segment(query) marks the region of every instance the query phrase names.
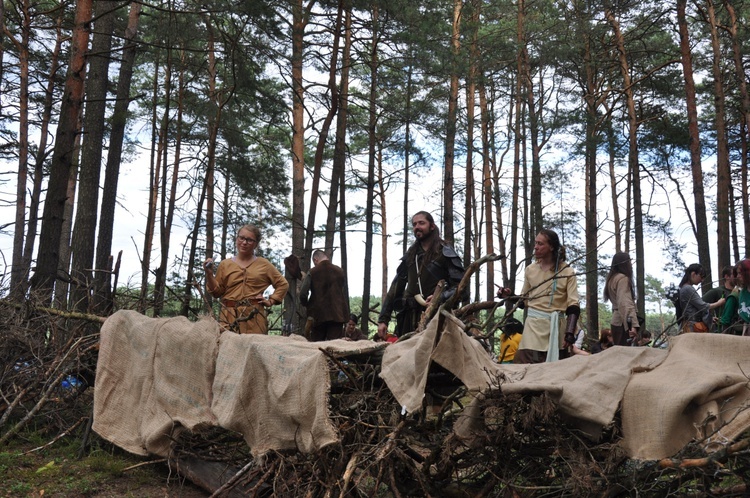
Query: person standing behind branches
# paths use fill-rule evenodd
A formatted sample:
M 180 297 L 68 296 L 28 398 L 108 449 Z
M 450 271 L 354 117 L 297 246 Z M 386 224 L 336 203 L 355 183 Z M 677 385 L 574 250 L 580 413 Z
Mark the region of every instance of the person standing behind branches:
M 737 275 L 739 291 L 738 308 L 738 314 L 743 323 L 743 336 L 750 336 L 750 259 L 743 259 L 738 265 L 738 270 Z
M 682 333 L 689 332 L 708 332 L 711 319 L 708 311 L 724 305 L 726 299 L 722 298 L 713 303 L 706 303 L 698 294 L 694 286 L 700 284 L 705 277 L 705 272 L 701 264 L 696 263 L 688 266 L 679 285 L 679 297 L 682 310 L 682 315 L 680 318 L 682 326 Z
M 726 301 L 735 289 L 734 275 L 736 268 L 731 266 L 727 266 L 722 269 L 722 281 L 719 286 L 711 289 L 703 294 L 702 299 L 709 304 L 717 301 L 721 298 L 725 298 Z M 713 324 L 712 322 L 712 331 L 719 332 L 718 322 L 722 316 L 727 303 L 725 301 L 725 305 L 715 309 L 715 319 Z
M 603 295 L 603 300 L 612 302 L 612 309 L 611 328 L 614 345 L 629 346 L 628 340 L 631 335 L 639 337 L 639 324 L 635 304 L 635 287 L 633 281 L 633 273 L 631 260 L 629 254 L 622 252 L 617 252 L 613 257 L 610 271 L 606 278 Z
M 314 342 L 338 339 L 344 337 L 344 324 L 348 321 L 350 313 L 346 287 L 346 277 L 343 270 L 339 266 L 332 264 L 327 254 L 321 250 L 314 250 L 312 257 L 314 267 L 308 272 L 300 288 L 300 303 L 307 307 L 308 315 L 314 319 L 309 339 Z
M 213 273 L 214 260 L 208 257 L 204 263 L 206 274 L 206 288 L 208 293 L 216 298 L 221 298 L 221 309 L 219 321 L 224 328 L 244 334 L 267 334 L 267 307 L 281 303 L 288 289 L 288 283 L 281 273 L 266 259 L 255 255 L 255 251 L 261 239 L 261 233 L 258 227 L 248 224 L 240 228 L 236 240 L 236 255 L 220 262 L 215 275 Z M 274 293 L 266 299 L 262 294 L 270 286 L 274 287 Z
M 378 335 L 385 339 L 392 312 L 396 311 L 396 322 L 395 334 L 399 337 L 417 328 L 421 315 L 430 303 L 435 289 L 440 280 L 445 281 L 446 286 L 440 297 L 441 303 L 454 295 L 465 271 L 460 258 L 449 244 L 440 238 L 439 231 L 431 214 L 425 211 L 419 211 L 412 218 L 413 232 L 416 240 L 403 256 L 395 277 L 383 302 L 381 312 L 378 319 Z M 461 297 L 461 301 L 469 301 L 468 286 Z
M 519 320 L 510 317 L 501 328 L 502 329 L 502 333 L 500 337 L 500 353 L 498 360 L 502 363 L 513 363 L 516 352 L 518 349 L 523 333 L 523 325 Z
M 568 357 L 568 348 L 575 343 L 575 335 L 580 309 L 576 277 L 574 271 L 565 261 L 565 251 L 556 232 L 543 228 L 535 238 L 534 254 L 536 262 L 526 267 L 520 305 L 526 307 L 527 311 L 523 335 L 514 359 L 514 363 L 536 363 L 549 362 Z M 510 289 L 504 288 L 498 291 L 498 297 L 505 299 L 510 298 Z
M 733 287 L 732 291 L 725 296 L 725 304 L 721 309 L 721 313 L 718 312 L 713 324 L 716 328 L 716 332 L 735 335 L 742 335 L 743 324 L 738 314 L 739 301 L 739 297 L 741 289 L 740 279 L 738 275 L 740 268 L 740 262 L 736 266 L 731 268 L 732 271 L 731 276 Z
M 344 328 L 344 339 L 346 340 L 353 341 L 366 340 L 367 336 L 362 330 L 357 327 L 357 325 L 359 322 L 359 317 L 354 314 L 350 314 L 349 320 L 346 324 Z

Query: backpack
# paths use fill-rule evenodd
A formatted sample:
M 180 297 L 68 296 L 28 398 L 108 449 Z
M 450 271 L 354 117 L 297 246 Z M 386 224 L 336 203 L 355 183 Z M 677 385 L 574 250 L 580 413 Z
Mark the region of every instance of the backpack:
M 677 324 L 681 324 L 682 320 L 683 309 L 680 297 L 679 287 L 675 286 L 674 284 L 670 284 L 665 290 L 665 297 L 674 305 L 675 309 L 675 316 Z

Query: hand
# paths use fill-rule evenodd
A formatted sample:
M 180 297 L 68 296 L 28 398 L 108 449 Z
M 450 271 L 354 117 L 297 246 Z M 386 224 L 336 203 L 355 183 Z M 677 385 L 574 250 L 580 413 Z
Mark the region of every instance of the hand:
M 386 323 L 379 322 L 378 325 L 377 333 L 380 338 L 383 339 L 387 336 L 388 326 Z
M 566 333 L 564 337 L 564 340 L 563 349 L 566 349 L 574 345 L 576 341 L 576 338 L 574 334 L 570 333 Z
M 503 299 L 504 299 L 508 298 L 511 294 L 511 289 L 506 287 L 502 287 L 498 289 L 497 294 L 496 294 L 498 298 Z
M 214 261 L 213 258 L 208 258 L 204 261 L 203 266 L 206 271 L 212 270 L 214 265 Z
M 253 298 L 251 298 L 259 304 L 265 307 L 269 307 L 273 305 L 273 303 L 269 300 L 271 299 L 265 299 L 262 295 L 258 295 Z

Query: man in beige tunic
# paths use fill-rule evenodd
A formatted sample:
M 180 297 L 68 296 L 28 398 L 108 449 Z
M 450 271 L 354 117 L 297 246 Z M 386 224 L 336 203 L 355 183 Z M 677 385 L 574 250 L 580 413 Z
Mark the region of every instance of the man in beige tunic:
M 575 343 L 575 335 L 580 309 L 575 272 L 565 261 L 564 247 L 560 243 L 559 238 L 554 231 L 542 229 L 535 239 L 535 262 L 526 268 L 524 282 L 521 294 L 518 299 L 522 300 L 521 306 L 526 308 L 527 312 L 523 335 L 514 359 L 514 363 L 537 363 L 553 361 L 568 357 L 568 347 Z M 510 288 L 499 290 L 499 297 L 509 299 Z

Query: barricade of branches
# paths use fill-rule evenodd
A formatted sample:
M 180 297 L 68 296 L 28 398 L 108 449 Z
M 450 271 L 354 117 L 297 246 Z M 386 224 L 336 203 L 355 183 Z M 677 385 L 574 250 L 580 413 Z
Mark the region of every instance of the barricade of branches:
M 503 395 L 501 377 L 484 394 L 470 393 L 448 371 L 432 366 L 421 412 L 406 415 L 379 376 L 381 359 L 378 354 L 340 357 L 329 355 L 329 374 L 331 379 L 330 414 L 341 441 L 309 456 L 297 451 L 273 452 L 254 459 L 241 434 L 214 427 L 199 433 L 180 433 L 169 463 L 197 484 L 206 479 L 207 467 L 223 477 L 203 486 L 218 496 L 561 496 L 740 496 L 746 493 L 750 470 L 750 439 L 741 439 L 708 454 L 697 441 L 669 460 L 642 462 L 631 461 L 619 450 L 620 428 L 617 419 L 596 442 L 587 438 L 560 416 L 552 399 L 543 394 Z M 62 435 L 73 434 L 88 437 L 81 429 L 90 418 L 92 406 L 92 376 L 95 369 L 98 324 L 95 317 L 71 316 L 27 306 L 19 307 L 0 301 L 2 333 L 0 391 L 0 442 L 18 435 L 26 424 L 46 428 L 51 445 Z M 479 428 L 468 434 L 457 431 L 462 416 L 473 418 Z
M 686 448 L 672 460 L 641 462 L 628 459 L 619 448 L 620 431 L 618 421 L 605 429 L 599 441 L 592 441 L 561 418 L 552 399 L 545 394 L 503 395 L 500 389 L 503 379 L 484 394 L 469 393 L 448 373 L 436 367 L 430 374 L 422 412 L 403 416 L 396 400 L 378 378 L 379 359 L 362 357 L 330 360 L 330 374 L 332 379 L 331 414 L 340 436 L 340 442 L 309 456 L 298 452 L 274 452 L 253 460 L 240 437 L 216 429 L 209 437 L 184 434 L 176 448 L 172 462 L 218 461 L 224 474 L 234 475 L 229 484 L 215 490 L 214 496 L 397 496 L 479 497 L 484 496 L 656 496 L 678 495 L 715 496 L 743 489 L 750 463 L 747 453 L 748 439 L 708 456 L 697 443 Z M 459 436 L 456 430 L 461 414 L 479 421 L 480 430 Z
M 0 415 L 0 444 L 6 442 L 33 421 L 35 427 L 42 427 L 49 433 L 50 439 L 90 419 L 93 398 L 92 393 L 87 387 L 92 386 L 96 364 L 99 325 L 101 319 L 87 315 L 62 312 L 37 306 L 30 300 L 21 305 L 2 300 L 0 304 L 0 326 L 2 330 L 0 346 Z

